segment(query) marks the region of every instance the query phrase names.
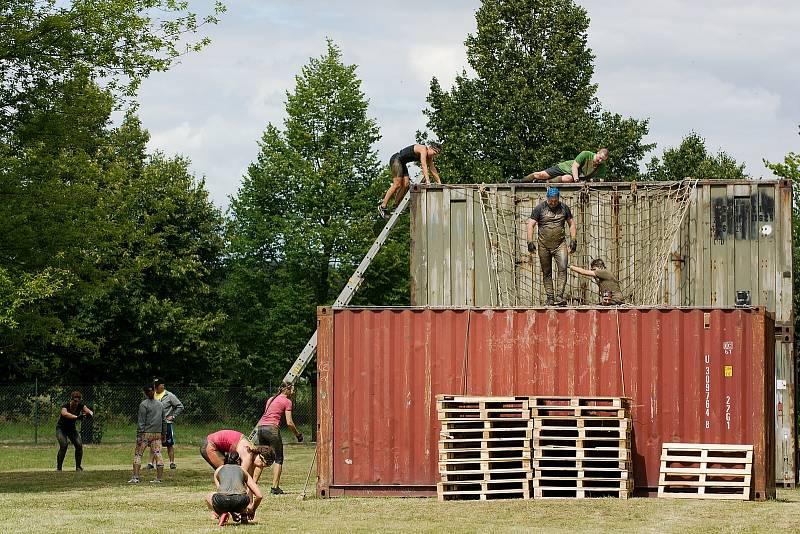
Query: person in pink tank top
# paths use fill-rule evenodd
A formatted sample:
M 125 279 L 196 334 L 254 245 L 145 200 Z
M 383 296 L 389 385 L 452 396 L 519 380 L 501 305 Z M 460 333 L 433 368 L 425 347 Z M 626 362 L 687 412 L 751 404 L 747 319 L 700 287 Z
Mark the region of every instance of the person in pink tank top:
M 200 449 L 201 455 L 215 470 L 224 464 L 226 457 L 235 454 L 239 456 L 242 468 L 252 475 L 256 467 L 260 470 L 272 464 L 275 458 L 275 453 L 272 447 L 265 445 L 255 445 L 240 432 L 232 430 L 221 430 L 208 435 L 205 439 Z
M 251 434 L 252 438 L 256 444 L 270 446 L 275 452 L 275 460 L 273 466 L 273 481 L 270 493 L 276 495 L 284 493 L 279 485 L 284 457 L 283 452 L 283 444 L 280 432 L 280 424 L 282 416 L 285 415 L 287 427 L 293 432 L 299 442 L 303 442 L 303 435 L 295 426 L 292 416 L 292 399 L 296 390 L 292 384 L 284 382 L 281 386 L 277 395 L 267 400 L 264 413 Z M 257 466 L 255 470 L 255 478 L 257 482 L 260 477 L 262 469 Z

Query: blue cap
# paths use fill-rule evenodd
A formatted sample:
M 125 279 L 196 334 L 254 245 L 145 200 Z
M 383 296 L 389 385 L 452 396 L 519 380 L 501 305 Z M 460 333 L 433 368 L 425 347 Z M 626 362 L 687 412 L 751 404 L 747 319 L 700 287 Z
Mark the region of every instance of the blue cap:
M 547 198 L 559 197 L 560 196 L 560 192 L 558 188 L 554 187 L 549 187 L 546 194 Z

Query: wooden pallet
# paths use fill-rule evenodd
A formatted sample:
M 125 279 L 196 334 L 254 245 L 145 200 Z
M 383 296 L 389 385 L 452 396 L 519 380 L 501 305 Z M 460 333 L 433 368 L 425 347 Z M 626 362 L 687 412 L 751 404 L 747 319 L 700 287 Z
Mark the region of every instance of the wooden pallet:
M 543 479 L 557 479 L 559 478 L 605 480 L 627 480 L 632 478 L 631 473 L 629 469 L 605 469 L 601 470 L 595 469 L 574 469 L 552 468 L 533 468 L 534 478 Z
M 527 397 L 480 397 L 445 395 L 438 395 L 437 400 L 437 414 L 439 420 L 479 419 L 483 420 L 502 419 L 521 419 L 526 420 L 530 418 L 530 414 Z
M 536 416 L 533 420 L 533 425 L 534 429 L 552 428 L 567 429 L 587 429 L 587 428 L 608 430 L 615 429 L 631 430 L 631 421 L 630 417 L 604 416 L 594 416 L 586 417 L 582 416 L 556 415 L 542 415 Z
M 631 451 L 627 448 L 588 448 L 560 446 L 547 446 L 539 447 L 533 446 L 533 459 L 540 459 L 580 460 L 589 459 L 603 459 L 624 460 L 626 461 L 631 459 Z
M 562 448 L 568 447 L 571 448 L 594 449 L 606 449 L 611 448 L 630 449 L 630 440 L 627 438 L 618 439 L 600 438 L 567 438 L 561 437 L 555 438 L 550 437 L 546 438 L 532 438 L 532 448 L 545 448 L 549 447 Z
M 584 489 L 564 488 L 533 488 L 533 499 L 574 499 L 595 498 L 612 497 L 622 499 L 628 499 L 632 491 L 613 488 L 602 489 L 600 488 Z
M 443 439 L 438 442 L 439 451 L 448 450 L 471 449 L 480 448 L 485 449 L 508 448 L 525 448 L 530 449 L 531 442 L 530 438 L 509 437 L 511 438 L 490 438 L 486 439 L 480 438 L 455 438 Z
M 631 465 L 630 461 L 613 458 L 569 459 L 563 459 L 555 458 L 553 459 L 533 459 L 532 464 L 533 469 L 569 470 L 573 469 L 598 470 L 631 470 Z
M 505 448 L 495 448 L 487 449 L 483 448 L 463 449 L 439 449 L 439 462 L 456 461 L 474 461 L 505 460 L 514 460 L 531 459 L 531 451 L 530 447 L 507 447 Z
M 629 479 L 620 479 L 610 478 L 598 479 L 596 478 L 592 479 L 572 477 L 564 477 L 538 478 L 534 477 L 531 482 L 533 488 L 570 489 L 601 490 L 599 491 L 610 490 L 619 491 L 626 490 L 630 492 L 633 488 L 633 480 Z
M 577 417 L 588 418 L 592 417 L 609 418 L 625 418 L 630 417 L 630 409 L 625 407 L 585 406 L 532 406 L 529 411 L 532 417 L 555 417 L 568 418 Z
M 497 469 L 491 470 L 466 470 L 440 473 L 440 478 L 441 482 L 448 482 L 489 481 L 493 482 L 502 481 L 529 480 L 533 478 L 533 472 L 529 470 Z
M 705 444 L 665 443 L 662 447 L 661 464 L 658 496 L 662 498 L 749 500 L 752 470 L 753 445 Z
M 440 461 L 438 465 L 439 474 L 481 470 L 482 471 L 509 470 L 531 470 L 531 460 L 527 459 L 515 460 L 484 460 L 463 459 L 459 460 L 454 460 Z
M 477 419 L 461 419 L 440 421 L 441 431 L 449 433 L 466 432 L 511 432 L 526 431 L 533 428 L 533 420 L 529 419 L 515 419 L 502 418 L 498 419 L 485 420 Z
M 531 495 L 530 484 L 528 480 L 515 480 L 513 481 L 499 481 L 491 482 L 487 481 L 475 482 L 441 482 L 437 484 L 437 495 L 439 500 L 482 500 L 505 499 L 530 499 Z
M 577 407 L 581 406 L 592 407 L 630 408 L 632 399 L 625 397 L 603 396 L 533 396 L 529 398 L 529 405 L 538 407 L 559 406 L 570 406 Z
M 608 440 L 630 439 L 631 433 L 629 428 L 618 426 L 609 428 L 599 427 L 573 427 L 545 426 L 532 429 L 532 437 L 539 439 L 585 439 Z

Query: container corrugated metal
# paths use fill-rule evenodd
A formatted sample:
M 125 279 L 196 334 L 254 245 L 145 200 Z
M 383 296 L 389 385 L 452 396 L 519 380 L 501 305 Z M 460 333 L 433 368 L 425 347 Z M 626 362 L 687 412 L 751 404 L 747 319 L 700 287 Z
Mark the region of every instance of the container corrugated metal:
M 797 479 L 796 450 L 796 414 L 792 266 L 791 181 L 780 180 L 704 181 L 697 183 L 665 268 L 660 303 L 668 306 L 734 307 L 737 291 L 748 291 L 753 306 L 763 306 L 774 315 L 779 336 L 776 351 L 776 384 L 779 389 L 775 401 L 775 412 L 784 414 L 776 426 L 776 470 L 778 481 L 793 484 Z M 516 251 L 512 261 L 519 282 L 542 284 L 538 265 L 529 265 L 525 242 L 525 223 L 532 207 L 544 198 L 545 184 L 490 184 L 455 186 L 413 186 L 411 201 L 411 302 L 413 306 L 478 307 L 497 306 L 501 286 L 489 266 L 487 222 L 479 196 L 481 188 L 514 206 L 497 225 L 516 229 L 507 248 Z M 591 239 L 581 230 L 581 214 L 609 208 L 595 206 L 595 197 L 581 193 L 587 184 L 559 184 L 564 202 L 570 206 L 578 224 L 579 255 L 592 249 L 600 250 L 620 279 L 632 275 L 634 265 L 623 260 L 631 244 L 626 243 L 625 226 L 635 225 L 636 217 L 632 207 L 609 213 L 602 234 Z M 661 183 L 624 183 L 590 183 L 592 189 L 606 193 L 615 205 L 626 206 L 624 200 L 636 194 L 645 199 L 647 189 L 661 187 Z M 586 301 L 587 283 L 578 276 L 569 276 L 568 291 L 573 299 Z M 536 306 L 543 303 L 531 301 L 531 295 L 511 305 Z M 578 261 L 589 265 L 588 256 Z
M 754 444 L 753 494 L 758 500 L 774 496 L 775 482 L 774 403 L 774 322 L 763 309 L 633 308 L 619 310 L 595 308 L 561 309 L 465 310 L 404 308 L 322 309 L 318 310 L 318 495 L 423 495 L 436 493 L 438 427 L 435 400 L 436 394 L 499 395 L 613 395 L 633 398 L 633 429 L 634 475 L 638 493 L 654 490 L 658 485 L 661 445 L 665 442 Z

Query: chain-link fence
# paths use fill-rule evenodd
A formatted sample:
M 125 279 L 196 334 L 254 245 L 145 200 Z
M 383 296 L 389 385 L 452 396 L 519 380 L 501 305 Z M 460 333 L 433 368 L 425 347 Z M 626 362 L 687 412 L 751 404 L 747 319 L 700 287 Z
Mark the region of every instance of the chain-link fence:
M 49 444 L 55 442 L 55 427 L 62 406 L 68 402 L 72 391 L 77 390 L 83 394 L 83 403 L 94 412 L 94 416 L 82 419 L 78 424 L 84 443 L 131 443 L 135 438 L 139 403 L 145 398 L 140 385 L 120 384 L 46 385 L 31 383 L 0 385 L 0 444 L 22 443 L 27 444 Z M 175 419 L 174 428 L 176 442 L 182 444 L 200 444 L 207 435 L 221 429 L 233 429 L 248 434 L 263 413 L 268 396 L 273 395 L 279 384 L 267 384 L 267 389 L 259 388 L 167 384 L 167 389 L 178 397 L 186 410 Z M 293 419 L 299 430 L 309 439 L 315 439 L 316 417 L 315 391 L 311 385 L 298 385 L 293 402 Z M 283 435 L 286 441 L 294 437 L 288 433 Z

